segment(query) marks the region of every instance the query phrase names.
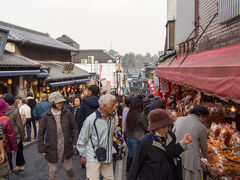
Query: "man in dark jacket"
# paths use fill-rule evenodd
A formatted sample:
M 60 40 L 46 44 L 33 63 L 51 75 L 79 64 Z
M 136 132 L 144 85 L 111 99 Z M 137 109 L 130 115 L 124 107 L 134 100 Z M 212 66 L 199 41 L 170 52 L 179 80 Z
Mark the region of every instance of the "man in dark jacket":
M 38 121 L 40 125 L 40 119 L 42 118 L 43 114 L 47 112 L 47 111 L 51 106 L 52 105 L 48 102 L 47 101 L 47 94 L 43 93 L 41 97 L 42 97 L 42 101 L 38 103 L 35 107 L 33 113 L 35 121 L 36 120 L 38 120 Z
M 48 99 L 52 106 L 44 115 L 41 120 L 39 131 L 38 140 L 38 152 L 43 156 L 45 156 L 45 158 L 48 162 L 49 170 L 49 179 L 57 179 L 57 168 L 58 170 L 57 161 L 61 162 L 67 174 L 68 180 L 73 180 L 74 174 L 73 167 L 72 169 L 72 164 L 73 148 L 76 148 L 77 138 L 78 140 L 78 134 L 77 125 L 75 120 L 71 112 L 67 110 L 63 107 L 64 98 L 60 92 L 55 92 L 50 95 Z M 47 130 L 46 140 L 44 143 L 44 135 Z
M 181 164 L 179 161 L 179 169 L 177 169 L 175 163 L 174 158 L 178 157 L 183 151 L 187 149 L 187 145 L 192 141 L 192 136 L 189 134 L 185 134 L 184 138 L 180 142 L 176 144 L 176 138 L 174 134 L 169 131 L 169 126 L 173 121 L 167 114 L 164 109 L 157 109 L 150 112 L 148 117 L 149 119 L 149 124 L 148 128 L 150 133 L 142 137 L 142 138 L 138 143 L 136 150 L 131 168 L 129 173 L 128 180 L 137 180 L 139 175 L 140 179 L 141 180 L 182 180 L 181 173 L 182 169 Z M 179 172 L 180 174 L 176 173 Z
M 36 139 L 37 135 L 37 130 L 35 121 L 33 113 L 34 109 L 36 105 L 37 104 L 35 98 L 34 100 L 32 92 L 28 92 L 27 95 L 27 103 L 28 101 L 27 105 L 31 108 L 31 120 L 34 131 L 34 139 Z
M 98 109 L 99 105 L 98 101 L 99 99 L 99 87 L 95 85 L 93 85 L 89 87 L 89 97 L 88 97 L 84 99 L 83 100 L 77 113 L 77 119 L 78 131 L 80 132 L 83 125 L 83 123 L 87 117 Z

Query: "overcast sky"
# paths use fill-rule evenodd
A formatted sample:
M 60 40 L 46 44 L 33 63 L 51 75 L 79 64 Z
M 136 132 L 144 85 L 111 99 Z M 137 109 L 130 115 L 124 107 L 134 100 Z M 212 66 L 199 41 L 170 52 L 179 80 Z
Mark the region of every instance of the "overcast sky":
M 123 54 L 124 53 L 131 52 L 144 54 L 148 52 L 155 54 L 164 48 L 166 16 L 166 0 L 9 0 L 2 3 L 3 6 L 0 11 L 0 20 L 42 32 L 48 32 L 54 39 L 64 34 L 69 36 L 80 44 L 80 49 L 105 49 L 109 50 L 112 42 L 113 49 Z

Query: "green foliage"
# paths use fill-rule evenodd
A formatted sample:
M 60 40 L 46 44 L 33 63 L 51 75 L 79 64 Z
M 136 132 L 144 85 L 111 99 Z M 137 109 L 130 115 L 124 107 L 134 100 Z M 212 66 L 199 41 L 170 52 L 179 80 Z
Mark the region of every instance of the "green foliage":
M 148 62 L 156 61 L 158 57 L 156 56 L 158 55 L 151 56 L 150 52 L 149 54 L 148 52 L 146 55 L 130 53 L 126 53 L 122 58 L 122 64 L 124 72 L 131 75 L 138 74 L 141 70 L 141 68 L 143 68 L 145 63 L 150 63 Z

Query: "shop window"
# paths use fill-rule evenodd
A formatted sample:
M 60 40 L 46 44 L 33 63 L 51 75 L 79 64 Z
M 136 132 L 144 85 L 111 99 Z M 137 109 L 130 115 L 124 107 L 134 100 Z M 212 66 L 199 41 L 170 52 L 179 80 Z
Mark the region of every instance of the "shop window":
M 240 0 L 219 0 L 218 3 L 218 11 L 219 23 L 223 23 L 227 22 L 231 20 L 233 20 L 240 17 Z

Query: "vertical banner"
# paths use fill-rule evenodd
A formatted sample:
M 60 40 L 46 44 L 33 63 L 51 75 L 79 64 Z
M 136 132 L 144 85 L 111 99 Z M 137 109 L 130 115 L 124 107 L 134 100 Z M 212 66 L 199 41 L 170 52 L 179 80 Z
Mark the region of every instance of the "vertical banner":
M 159 81 L 159 96 L 164 99 L 167 104 L 167 100 L 170 93 L 171 95 L 172 90 L 171 87 L 172 83 L 164 79 L 160 78 Z
M 111 81 L 107 81 L 106 84 L 106 89 L 111 90 Z
M 99 87 L 100 89 L 101 79 L 102 67 L 102 65 L 100 65 L 100 69 L 99 80 Z
M 148 79 L 147 82 L 148 80 L 148 86 L 149 84 L 150 91 L 152 95 L 157 95 L 156 89 L 154 83 L 153 85 L 152 79 Z

